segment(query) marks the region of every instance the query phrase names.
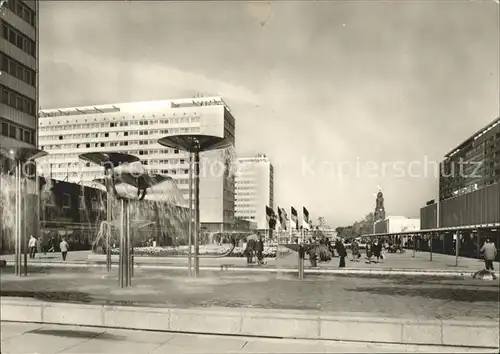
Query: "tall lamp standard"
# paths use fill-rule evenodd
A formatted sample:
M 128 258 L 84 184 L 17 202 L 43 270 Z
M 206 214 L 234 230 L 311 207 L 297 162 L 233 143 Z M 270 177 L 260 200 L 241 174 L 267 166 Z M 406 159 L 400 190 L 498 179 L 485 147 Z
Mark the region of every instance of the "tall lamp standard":
M 140 161 L 140 159 L 132 155 L 112 152 L 106 153 L 97 152 L 95 153 L 84 153 L 79 156 L 82 160 L 103 166 L 105 170 L 106 188 L 108 195 L 108 199 L 115 198 L 120 201 L 120 219 L 119 223 L 120 235 L 119 272 L 119 281 L 120 287 L 130 287 L 133 273 L 132 267 L 133 265 L 131 247 L 131 225 L 129 203 L 132 198 L 122 195 L 117 192 L 116 185 L 125 184 L 133 186 L 137 188 L 137 195 L 136 200 L 143 200 L 147 194 L 147 189 L 157 184 L 165 181 L 171 179 L 170 177 L 155 175 L 148 175 L 146 171 L 142 170 L 138 173 L 132 173 L 124 170 L 116 171 L 116 168 L 120 166 L 124 169 L 132 163 Z M 107 255 L 110 254 L 109 236 L 108 235 L 107 248 Z M 107 220 L 111 222 L 110 213 L 108 213 Z M 109 211 L 111 211 L 111 203 L 108 204 Z M 106 261 L 111 263 L 110 255 Z M 109 263 L 108 269 L 110 269 Z
M 39 158 L 47 155 L 48 153 L 42 150 L 36 148 L 26 147 L 22 147 L 9 150 L 9 157 L 16 163 L 15 172 L 15 179 L 16 183 L 15 190 L 15 268 L 15 274 L 19 276 L 23 275 L 27 276 L 27 252 L 28 246 L 27 242 L 26 228 L 27 222 L 25 212 L 25 207 L 23 213 L 23 190 L 24 184 L 22 179 L 24 170 L 27 162 L 33 162 Z M 24 271 L 22 268 L 22 254 L 24 251 Z M 38 182 L 35 188 L 36 195 L 39 195 L 38 190 Z M 40 202 L 37 198 L 37 206 L 40 207 Z M 39 213 L 37 209 L 36 215 L 39 217 Z M 38 181 L 38 179 L 35 174 L 35 180 Z M 36 226 L 38 227 L 39 223 L 37 222 Z M 36 172 L 37 173 L 36 169 L 32 169 Z
M 194 232 L 194 276 L 199 277 L 199 243 L 200 221 L 199 188 L 200 176 L 200 152 L 202 152 L 230 147 L 232 143 L 228 138 L 210 135 L 198 134 L 182 134 L 180 135 L 173 135 L 164 137 L 158 140 L 159 144 L 166 147 L 185 151 L 190 153 L 190 159 L 189 169 L 190 176 L 192 176 L 192 171 L 191 156 L 194 156 L 194 181 L 190 179 L 190 183 L 194 182 L 194 228 L 189 227 L 189 241 L 192 237 L 191 232 Z M 190 202 L 189 208 L 190 210 L 190 225 L 192 222 L 192 206 Z

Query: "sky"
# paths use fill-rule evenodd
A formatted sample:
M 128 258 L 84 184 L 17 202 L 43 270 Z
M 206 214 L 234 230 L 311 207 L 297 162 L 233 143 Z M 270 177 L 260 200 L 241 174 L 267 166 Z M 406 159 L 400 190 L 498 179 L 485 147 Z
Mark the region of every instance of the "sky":
M 374 1 L 183 2 L 167 1 L 148 2 L 116 1 L 43 1 L 40 5 L 40 91 L 42 108 L 51 108 L 193 97 L 195 93 L 224 96 L 236 120 L 236 152 L 241 158 L 265 152 L 275 166 L 275 203 L 281 207 L 307 208 L 314 222 L 321 216 L 332 226 L 349 225 L 375 209 L 375 194 L 380 186 L 384 194 L 386 215 L 418 217 L 420 207 L 438 195 L 434 164 L 460 143 L 499 115 L 499 42 L 499 5 L 495 0 L 475 1 L 432 0 Z

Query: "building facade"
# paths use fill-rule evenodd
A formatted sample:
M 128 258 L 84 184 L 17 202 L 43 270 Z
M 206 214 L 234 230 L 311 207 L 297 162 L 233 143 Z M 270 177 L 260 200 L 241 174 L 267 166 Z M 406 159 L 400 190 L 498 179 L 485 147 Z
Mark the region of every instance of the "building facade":
M 7 0 L 2 2 L 0 10 L 0 152 L 0 172 L 4 171 L 10 167 L 9 162 L 5 156 L 11 149 L 21 147 L 35 147 L 37 143 L 38 72 L 38 1 Z
M 498 118 L 469 138 L 447 155 L 440 166 L 439 195 L 439 203 L 430 203 L 421 209 L 422 229 L 428 229 L 440 227 L 479 226 L 500 225 L 500 118 Z
M 187 134 L 207 134 L 230 138 L 234 149 L 235 138 L 235 121 L 228 107 L 220 96 L 199 98 L 93 106 L 45 110 L 40 112 L 39 125 L 39 147 L 50 153 L 47 157 L 40 159 L 44 175 L 50 176 L 54 179 L 86 184 L 104 176 L 102 167 L 85 163 L 78 158 L 79 154 L 91 152 L 120 152 L 134 155 L 139 157 L 144 168 L 152 172 L 171 176 L 175 181 L 168 186 L 158 185 L 148 195 L 149 200 L 167 195 L 175 199 L 179 205 L 186 206 L 189 199 L 188 170 L 188 154 L 182 151 L 166 148 L 157 143 L 158 139 L 168 135 Z M 200 166 L 200 219 L 203 229 L 210 231 L 223 231 L 225 226 L 232 224 L 234 216 L 234 179 L 230 172 L 232 150 L 226 149 L 201 153 Z
M 416 231 L 420 230 L 420 219 L 416 218 L 410 218 L 403 216 L 389 216 L 382 220 L 376 221 L 374 225 L 374 233 L 394 233 L 412 231 Z
M 268 158 L 264 154 L 260 154 L 255 157 L 243 158 L 237 159 L 237 166 L 235 174 L 235 216 L 242 219 L 252 221 L 256 223 L 259 230 L 264 230 L 268 228 L 266 213 L 266 205 L 274 209 L 274 171 L 273 166 Z
M 466 140 L 456 148 L 445 156 L 445 160 L 441 163 L 440 174 L 440 200 L 456 197 L 477 190 L 495 183 L 500 182 L 500 118 L 498 118 Z
M 385 215 L 384 199 L 382 191 L 379 190 L 376 197 L 376 206 L 374 212 L 375 221 L 382 220 L 386 219 L 385 218 L 386 213 Z

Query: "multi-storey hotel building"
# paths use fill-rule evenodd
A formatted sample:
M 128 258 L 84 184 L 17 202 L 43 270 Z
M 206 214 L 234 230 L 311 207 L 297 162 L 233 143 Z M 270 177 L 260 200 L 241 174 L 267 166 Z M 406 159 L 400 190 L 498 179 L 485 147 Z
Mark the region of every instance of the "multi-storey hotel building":
M 235 216 L 238 218 L 251 221 L 257 223 L 257 229 L 264 230 L 268 228 L 266 216 L 266 205 L 274 209 L 274 173 L 273 166 L 268 158 L 261 154 L 255 157 L 245 158 L 239 158 L 238 160 L 235 178 L 236 193 L 235 196 Z
M 440 166 L 439 193 L 439 204 L 431 200 L 427 206 L 421 209 L 422 229 L 429 229 L 439 227 L 452 227 L 478 225 L 500 225 L 500 117 L 496 119 L 471 136 L 446 155 Z
M 39 125 L 39 144 L 41 149 L 49 152 L 49 156 L 42 159 L 43 173 L 55 179 L 79 183 L 88 183 L 103 176 L 102 167 L 82 162 L 78 156 L 87 152 L 106 152 L 113 151 L 131 154 L 139 157 L 144 168 L 153 172 L 171 176 L 175 180 L 176 192 L 170 189 L 168 193 L 180 193 L 184 202 L 189 199 L 188 184 L 188 154 L 182 151 L 166 148 L 157 143 L 158 139 L 167 135 L 188 134 L 206 134 L 228 137 L 235 144 L 235 121 L 228 107 L 220 97 L 198 98 L 117 104 L 45 110 L 40 112 Z M 234 179 L 230 173 L 228 151 L 217 150 L 201 153 L 200 194 L 200 220 L 204 229 L 212 231 L 223 230 L 225 226 L 234 223 Z M 165 193 L 164 190 L 153 189 L 158 193 Z
M 7 160 L 4 155 L 12 149 L 19 147 L 36 147 L 38 84 L 38 1 L 7 0 L 1 1 L 0 14 L 0 172 L 8 168 Z
M 500 181 L 500 118 L 497 118 L 485 127 L 469 138 L 452 151 L 445 156 L 445 160 L 441 163 L 440 186 L 440 200 L 458 196 L 478 189 Z

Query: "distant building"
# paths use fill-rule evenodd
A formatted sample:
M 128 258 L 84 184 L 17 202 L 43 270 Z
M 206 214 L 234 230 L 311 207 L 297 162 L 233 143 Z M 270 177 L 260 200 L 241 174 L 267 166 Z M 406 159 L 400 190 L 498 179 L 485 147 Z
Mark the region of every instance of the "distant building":
M 21 147 L 36 147 L 37 143 L 38 72 L 39 61 L 38 56 L 38 1 L 7 0 L 1 2 L 0 17 L 0 147 L 0 172 L 4 172 L 11 167 L 6 155 L 11 149 Z
M 83 153 L 115 151 L 134 155 L 139 157 L 144 168 L 152 172 L 171 176 L 175 182 L 175 188 L 166 191 L 159 186 L 148 193 L 148 199 L 160 198 L 167 192 L 180 199 L 181 206 L 187 206 L 189 197 L 188 182 L 188 154 L 182 151 L 166 148 L 156 142 L 165 135 L 188 134 L 206 134 L 228 137 L 235 144 L 235 120 L 221 96 L 172 100 L 128 103 L 44 110 L 40 112 L 39 125 L 39 144 L 41 149 L 49 152 L 49 156 L 41 159 L 44 174 L 58 180 L 87 184 L 103 176 L 103 167 L 81 161 L 78 156 Z M 201 153 L 200 190 L 200 220 L 205 231 L 222 231 L 234 222 L 234 178 L 230 174 L 231 154 L 225 149 Z
M 441 227 L 476 226 L 487 227 L 500 227 L 500 116 L 470 137 L 446 155 L 445 159 L 440 165 L 439 192 L 439 203 L 429 203 L 420 210 L 423 229 L 431 229 Z
M 383 194 L 381 190 L 379 190 L 379 191 L 376 198 L 376 205 L 374 213 L 375 221 L 381 220 L 385 219 L 385 214 L 384 199 Z
M 389 216 L 382 220 L 376 221 L 374 225 L 375 233 L 394 233 L 412 231 L 416 231 L 420 230 L 420 219 L 416 218 L 410 218 L 403 216 Z
M 241 158 L 237 159 L 237 167 L 235 175 L 235 216 L 242 219 L 252 221 L 257 224 L 257 229 L 263 230 L 268 228 L 266 213 L 266 205 L 274 209 L 274 173 L 273 166 L 268 158 L 265 155 L 261 154 L 255 157 Z
M 467 139 L 445 156 L 445 160 L 441 163 L 439 184 L 440 188 L 440 200 L 451 198 L 466 194 L 495 183 L 500 182 L 500 117 L 499 117 Z

